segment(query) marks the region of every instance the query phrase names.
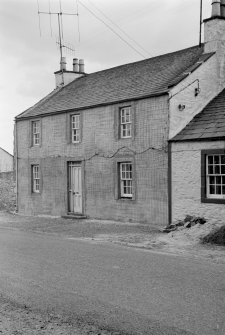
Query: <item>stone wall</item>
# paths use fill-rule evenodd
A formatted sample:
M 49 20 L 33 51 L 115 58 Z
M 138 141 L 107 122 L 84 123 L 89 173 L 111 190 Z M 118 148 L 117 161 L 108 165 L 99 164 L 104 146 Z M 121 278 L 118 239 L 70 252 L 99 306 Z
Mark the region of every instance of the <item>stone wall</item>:
M 15 183 L 14 172 L 12 171 L 10 172 L 1 172 L 0 175 L 0 210 L 8 210 L 13 211 L 15 210 L 16 200 L 15 187 Z

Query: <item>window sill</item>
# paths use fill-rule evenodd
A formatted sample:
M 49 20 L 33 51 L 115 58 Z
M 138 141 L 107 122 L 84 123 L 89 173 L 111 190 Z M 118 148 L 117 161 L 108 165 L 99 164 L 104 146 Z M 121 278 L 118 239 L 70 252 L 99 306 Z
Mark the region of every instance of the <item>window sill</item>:
M 202 198 L 201 201 L 203 203 L 208 203 L 221 204 L 225 204 L 225 199 L 219 198 Z
M 134 196 L 133 198 L 118 198 L 117 201 L 128 202 L 136 201 L 135 200 Z

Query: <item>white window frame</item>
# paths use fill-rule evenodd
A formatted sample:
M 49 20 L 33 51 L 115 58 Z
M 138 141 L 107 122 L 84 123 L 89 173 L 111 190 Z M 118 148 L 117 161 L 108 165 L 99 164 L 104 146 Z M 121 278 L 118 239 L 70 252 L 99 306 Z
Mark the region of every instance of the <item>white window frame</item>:
M 212 199 L 225 199 L 225 154 L 208 154 L 206 157 L 206 184 L 207 198 Z M 214 193 L 212 193 L 210 189 L 212 186 L 214 189 Z M 217 193 L 219 189 L 221 190 L 221 194 Z M 223 192 L 223 188 L 224 190 L 224 195 Z M 209 162 L 209 158 L 210 156 L 210 160 Z M 222 159 L 223 156 L 223 161 Z M 211 182 L 214 181 L 213 183 Z
M 32 121 L 32 142 L 33 146 L 39 146 L 40 144 L 40 120 L 35 120 L 37 121 Z
M 80 137 L 81 133 L 80 128 L 80 114 L 74 114 L 72 115 L 71 116 L 71 142 L 74 143 L 80 143 Z
M 132 136 L 132 120 L 131 107 L 129 106 L 125 107 L 120 108 L 120 138 L 131 138 Z
M 132 199 L 133 197 L 133 166 L 132 162 L 120 162 L 119 165 L 119 169 L 120 177 L 119 181 L 120 187 L 120 197 L 123 198 L 127 198 Z M 128 167 L 129 165 L 129 169 Z
M 34 164 L 33 166 L 32 164 L 32 192 L 35 193 L 40 193 L 40 166 L 38 164 Z

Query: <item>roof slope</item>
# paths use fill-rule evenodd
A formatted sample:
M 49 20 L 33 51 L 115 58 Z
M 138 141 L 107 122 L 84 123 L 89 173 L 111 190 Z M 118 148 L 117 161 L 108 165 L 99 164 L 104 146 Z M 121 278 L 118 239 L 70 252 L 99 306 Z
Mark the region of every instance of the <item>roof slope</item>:
M 225 138 L 225 89 L 215 98 L 198 114 L 197 114 L 185 128 L 170 141 L 183 141 L 211 139 Z
M 198 62 L 202 55 L 203 51 L 202 47 L 196 46 L 190 48 L 140 61 L 89 74 L 83 77 L 78 78 L 69 84 L 53 94 L 50 93 L 49 98 L 44 99 L 21 114 L 16 117 L 18 119 L 75 109 L 79 109 L 129 100 L 135 99 L 147 96 L 156 95 L 165 93 L 170 85 L 176 84 L 177 79 L 181 80 L 188 74 L 184 72 Z

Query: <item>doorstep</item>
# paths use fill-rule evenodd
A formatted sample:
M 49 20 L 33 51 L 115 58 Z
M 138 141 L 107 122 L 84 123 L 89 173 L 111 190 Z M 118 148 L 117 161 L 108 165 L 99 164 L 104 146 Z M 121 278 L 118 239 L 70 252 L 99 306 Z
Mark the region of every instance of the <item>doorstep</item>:
M 62 218 L 67 219 L 87 219 L 87 216 L 82 214 L 78 214 L 74 213 L 76 214 L 71 214 L 63 215 Z

